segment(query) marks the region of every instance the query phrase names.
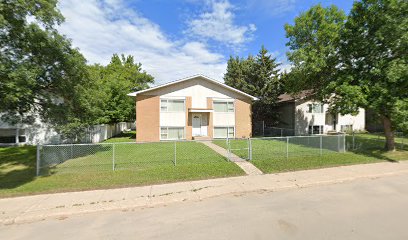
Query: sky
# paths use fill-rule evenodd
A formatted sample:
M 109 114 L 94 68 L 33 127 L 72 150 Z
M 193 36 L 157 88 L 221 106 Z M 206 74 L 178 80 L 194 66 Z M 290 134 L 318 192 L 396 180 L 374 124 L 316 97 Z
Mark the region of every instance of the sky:
M 348 13 L 352 6 L 353 0 L 234 0 L 92 0 L 61 0 L 58 6 L 65 18 L 65 22 L 59 26 L 59 31 L 72 40 L 73 46 L 78 48 L 87 59 L 89 64 L 108 64 L 113 53 L 135 56 L 135 61 L 142 63 L 142 68 L 155 78 L 155 85 L 198 74 L 202 74 L 222 82 L 226 70 L 227 62 L 230 56 L 246 57 L 250 54 L 256 55 L 263 44 L 281 65 L 281 69 L 290 69 L 290 63 L 286 58 L 287 47 L 284 27 L 286 23 L 292 24 L 296 16 L 318 3 L 327 6 L 334 4 Z

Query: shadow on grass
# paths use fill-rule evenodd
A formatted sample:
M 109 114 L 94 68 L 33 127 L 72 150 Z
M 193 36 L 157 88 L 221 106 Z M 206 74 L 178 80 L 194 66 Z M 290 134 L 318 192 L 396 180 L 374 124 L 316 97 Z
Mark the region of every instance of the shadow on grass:
M 397 143 L 397 148 L 395 152 L 390 152 L 385 149 L 385 141 L 373 138 L 369 138 L 361 136 L 356 136 L 354 142 L 354 147 L 353 142 L 352 136 L 347 136 L 346 143 L 348 147 L 348 151 L 358 155 L 362 155 L 372 157 L 390 162 L 397 163 L 400 159 L 396 159 L 395 155 L 399 154 L 407 160 L 408 160 L 408 144 Z M 386 155 L 392 155 L 391 156 Z
M 132 132 L 123 132 L 111 138 L 128 138 L 129 140 L 136 139 L 136 132 L 134 131 L 130 131 Z
M 20 147 L 5 147 L 0 148 L 0 189 L 10 189 L 18 187 L 26 183 L 33 181 L 35 177 L 36 161 L 36 148 L 32 146 L 24 146 Z

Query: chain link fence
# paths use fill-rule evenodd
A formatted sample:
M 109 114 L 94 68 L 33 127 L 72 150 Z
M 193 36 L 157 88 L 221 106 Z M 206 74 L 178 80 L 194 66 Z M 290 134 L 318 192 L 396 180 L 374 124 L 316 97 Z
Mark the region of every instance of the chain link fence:
M 270 137 L 243 139 L 230 139 L 225 142 L 223 141 L 215 141 L 216 144 L 227 149 L 230 154 L 233 154 L 247 160 L 270 159 L 283 159 L 296 158 L 304 156 L 319 156 L 324 154 L 337 153 L 344 153 L 346 150 L 346 137 L 343 133 L 342 135 L 323 135 L 280 137 Z
M 164 142 L 142 143 L 129 142 L 131 143 L 108 143 L 86 144 L 37 145 L 37 175 L 46 175 L 59 173 L 93 171 L 113 171 L 130 169 L 139 171 L 169 166 L 208 164 L 216 164 L 228 161 L 227 158 L 217 153 L 201 142 L 193 141 L 168 141 Z
M 85 174 L 93 172 L 131 170 L 144 172 L 159 177 L 167 171 L 179 174 L 188 174 L 182 171 L 191 170 L 199 173 L 205 168 L 220 172 L 224 171 L 225 164 L 230 165 L 229 161 L 236 161 L 236 156 L 249 161 L 255 160 L 258 165 L 267 164 L 276 166 L 281 165 L 287 169 L 292 165 L 303 166 L 312 161 L 317 165 L 321 165 L 331 159 L 339 157 L 340 161 L 348 161 L 348 155 L 337 155 L 348 152 L 372 156 L 372 152 L 383 149 L 385 142 L 385 137 L 371 134 L 342 134 L 338 135 L 322 135 L 254 138 L 242 139 L 217 139 L 205 141 L 169 141 L 145 143 L 107 143 L 83 144 L 37 145 L 37 175 L 46 175 L 68 173 L 81 173 Z M 408 150 L 408 138 L 398 135 L 395 139 L 396 145 L 398 149 Z M 226 149 L 223 153 L 214 148 L 214 144 Z
M 291 136 L 295 136 L 295 129 L 277 127 L 267 126 L 264 121 L 257 121 L 259 122 L 254 122 L 252 130 L 253 130 L 253 135 L 259 137 L 278 137 Z
M 385 136 L 383 132 L 370 133 L 369 135 L 365 134 L 362 134 L 358 132 L 352 132 L 347 135 L 346 140 L 346 151 L 367 151 L 375 149 L 384 149 L 385 144 L 386 140 Z M 408 137 L 401 132 L 394 132 L 394 136 L 395 146 L 397 150 L 408 150 Z
M 131 170 L 145 170 L 157 168 L 164 166 L 172 166 L 210 164 L 216 167 L 216 164 L 228 161 L 235 155 L 247 160 L 253 160 L 266 158 L 275 159 L 288 159 L 301 156 L 317 156 L 329 153 L 340 152 L 344 152 L 346 141 L 345 135 L 323 135 L 319 136 L 310 136 L 276 137 L 241 139 L 230 139 L 212 140 L 211 142 L 224 148 L 228 151 L 225 157 L 215 151 L 201 141 L 173 141 L 146 143 L 114 143 L 80 144 L 42 145 L 37 145 L 37 175 L 45 175 L 70 172 L 79 172 Z

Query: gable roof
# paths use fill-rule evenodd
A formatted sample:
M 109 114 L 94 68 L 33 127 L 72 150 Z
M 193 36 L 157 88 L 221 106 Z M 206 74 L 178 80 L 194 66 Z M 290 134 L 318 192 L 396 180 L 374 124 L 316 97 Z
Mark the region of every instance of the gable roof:
M 312 96 L 313 94 L 313 90 L 304 90 L 298 93 L 299 94 L 294 94 L 294 95 L 286 93 L 279 96 L 278 99 L 278 103 L 285 102 L 293 101 L 298 100 L 304 99 Z
M 204 80 L 208 81 L 224 88 L 250 98 L 253 100 L 257 100 L 259 99 L 255 97 L 244 92 L 229 86 L 225 84 L 210 78 L 201 74 L 197 74 L 199 75 L 195 75 L 177 80 L 167 83 L 143 90 L 138 91 L 127 94 L 129 96 L 135 96 L 139 94 L 144 93 L 158 89 L 166 87 L 172 85 L 187 81 L 192 80 L 199 77 L 200 78 Z

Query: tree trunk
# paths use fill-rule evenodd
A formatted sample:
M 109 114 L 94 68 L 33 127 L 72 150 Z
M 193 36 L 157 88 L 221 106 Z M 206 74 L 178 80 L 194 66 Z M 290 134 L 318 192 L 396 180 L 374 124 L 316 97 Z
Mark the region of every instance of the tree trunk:
M 395 144 L 394 133 L 392 128 L 391 121 L 388 117 L 384 116 L 383 117 L 383 123 L 385 136 L 386 140 L 385 145 L 385 149 L 389 151 L 395 151 Z

